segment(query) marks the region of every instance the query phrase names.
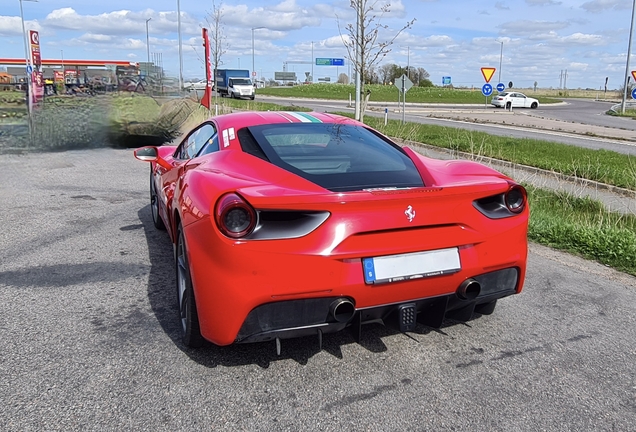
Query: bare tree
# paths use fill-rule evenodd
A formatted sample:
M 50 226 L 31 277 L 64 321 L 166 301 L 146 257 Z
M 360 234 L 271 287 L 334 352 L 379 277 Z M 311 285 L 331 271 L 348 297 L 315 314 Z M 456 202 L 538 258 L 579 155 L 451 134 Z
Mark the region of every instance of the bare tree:
M 393 81 L 392 80 L 393 78 L 392 71 L 395 66 L 395 65 L 387 63 L 379 67 L 378 70 L 379 79 L 382 84 L 388 84 Z
M 348 57 L 354 67 L 354 72 L 359 78 L 360 84 L 357 90 L 356 101 L 362 101 L 365 91 L 365 83 L 369 80 L 365 76 L 366 71 L 373 71 L 376 63 L 390 52 L 390 47 L 401 32 L 411 27 L 416 19 L 408 21 L 401 29 L 389 36 L 388 40 L 378 40 L 381 35 L 381 31 L 388 30 L 388 26 L 381 23 L 381 19 L 390 11 L 390 4 L 379 0 L 350 0 L 350 6 L 356 13 L 356 23 L 349 23 L 345 26 L 346 36 L 344 36 L 338 19 L 339 31 L 348 53 Z M 362 121 L 364 110 L 370 94 L 367 94 L 366 100 L 362 103 L 360 107 L 356 107 L 356 119 Z
M 214 88 L 216 88 L 216 79 L 217 71 L 222 63 L 221 58 L 226 52 L 228 46 L 224 32 L 223 17 L 224 14 L 222 2 L 218 6 L 214 0 L 212 1 L 213 9 L 206 18 L 207 23 L 210 30 L 209 34 L 210 42 L 210 54 L 213 73 L 212 80 L 214 84 Z M 215 92 L 215 104 L 218 105 L 218 92 Z
M 341 84 L 348 84 L 349 82 L 349 77 L 344 73 L 340 73 L 338 77 L 338 81 L 337 82 Z

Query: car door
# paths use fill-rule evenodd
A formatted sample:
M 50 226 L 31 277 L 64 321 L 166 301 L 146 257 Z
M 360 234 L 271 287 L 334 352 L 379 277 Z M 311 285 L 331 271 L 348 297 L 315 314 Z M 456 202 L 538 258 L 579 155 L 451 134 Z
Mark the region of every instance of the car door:
M 514 108 L 523 107 L 523 101 L 522 99 L 518 93 L 511 93 L 511 98 L 510 96 L 512 107 Z
M 160 210 L 164 212 L 165 220 L 173 220 L 169 215 L 172 213 L 174 196 L 178 181 L 181 177 L 188 162 L 197 156 L 200 151 L 217 135 L 215 126 L 211 123 L 206 122 L 196 128 L 187 135 L 178 146 L 173 155 L 171 163 L 173 168 L 165 171 L 161 174 L 162 195 L 165 200 L 162 207 L 160 204 Z

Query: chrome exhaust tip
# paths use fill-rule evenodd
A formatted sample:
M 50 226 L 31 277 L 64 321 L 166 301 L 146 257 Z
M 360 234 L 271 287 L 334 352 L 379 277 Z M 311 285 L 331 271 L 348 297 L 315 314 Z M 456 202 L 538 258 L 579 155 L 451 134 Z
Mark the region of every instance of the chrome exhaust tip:
M 329 313 L 331 318 L 337 322 L 342 323 L 347 322 L 352 319 L 355 313 L 355 306 L 349 299 L 345 298 L 340 298 L 335 300 L 331 303 Z
M 481 289 L 480 283 L 473 279 L 467 279 L 459 286 L 456 292 L 457 297 L 462 300 L 469 300 L 467 301 L 475 300 L 479 296 Z

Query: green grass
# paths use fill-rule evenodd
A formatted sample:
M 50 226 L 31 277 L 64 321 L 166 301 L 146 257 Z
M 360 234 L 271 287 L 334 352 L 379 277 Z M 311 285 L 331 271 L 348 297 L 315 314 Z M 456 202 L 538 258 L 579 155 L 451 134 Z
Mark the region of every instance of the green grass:
M 366 124 L 377 129 L 386 135 L 445 148 L 489 157 L 548 170 L 570 176 L 575 176 L 629 189 L 636 190 L 636 159 L 628 155 L 606 150 L 595 150 L 546 141 L 494 136 L 483 132 L 463 130 L 449 127 L 411 123 L 404 124 L 396 120 L 389 120 L 387 126 L 384 126 L 384 119 L 367 116 L 363 119 Z M 340 114 L 351 116 L 348 112 Z
M 221 106 L 243 110 L 254 111 L 301 111 L 308 112 L 312 110 L 295 104 L 286 105 L 282 105 L 258 101 L 258 95 L 257 99 L 253 101 L 251 100 L 226 98 L 219 97 L 218 99 L 220 107 Z M 215 99 L 213 98 L 211 103 L 215 104 Z M 256 93 L 260 93 L 260 88 Z M 214 110 L 213 106 L 212 110 Z
M 618 112 L 611 110 L 607 111 L 606 114 L 613 116 L 622 117 L 635 118 L 636 120 L 636 109 L 626 109 L 624 113 Z
M 454 89 L 435 87 L 417 87 L 413 86 L 406 94 L 406 101 L 417 103 L 464 104 L 484 104 L 487 100 L 481 93 L 481 89 Z M 347 100 L 355 97 L 355 89 L 354 85 L 330 84 L 311 84 L 289 87 L 270 87 L 257 90 L 257 94 L 285 97 L 311 98 L 320 99 Z M 370 101 L 381 102 L 398 102 L 399 90 L 394 85 L 368 85 L 364 88 L 371 91 Z M 536 98 L 543 104 L 560 102 L 556 99 L 540 96 Z
M 630 274 L 636 275 L 636 215 L 623 215 L 607 211 L 602 203 L 588 198 L 578 198 L 563 192 L 545 190 L 526 185 L 528 192 L 531 216 L 528 237 L 532 241 L 579 255 L 585 258 L 594 260 Z

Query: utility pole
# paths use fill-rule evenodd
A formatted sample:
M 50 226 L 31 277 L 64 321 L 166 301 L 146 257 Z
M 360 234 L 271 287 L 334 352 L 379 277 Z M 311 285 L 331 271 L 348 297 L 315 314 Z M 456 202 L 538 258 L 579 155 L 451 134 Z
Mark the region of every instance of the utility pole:
M 504 42 L 502 41 L 500 41 L 501 47 L 500 56 L 499 73 L 498 78 L 498 82 L 501 83 L 502 62 L 503 54 L 503 48 Z
M 150 59 L 149 40 L 149 29 L 148 25 L 149 21 L 153 18 L 149 18 L 145 20 L 146 24 L 146 31 L 147 59 L 146 72 L 146 76 L 150 75 L 149 74 L 150 64 Z
M 621 113 L 624 114 L 625 112 L 625 107 L 627 96 L 629 80 L 630 72 L 630 59 L 631 55 L 632 39 L 634 23 L 634 15 L 636 8 L 636 0 L 633 1 L 632 12 L 630 30 L 628 48 L 627 52 L 626 69 L 625 76 L 623 97 L 621 103 Z
M 183 58 L 182 47 L 181 24 L 180 1 L 181 0 L 177 0 L 177 11 L 178 17 L 177 15 L 178 31 L 178 44 L 179 66 L 179 94 L 183 89 Z
M 363 7 L 362 0 L 357 0 L 357 4 L 358 8 L 357 12 L 356 35 L 356 60 L 357 65 L 355 69 L 357 69 L 356 73 L 355 90 L 355 107 L 354 118 L 359 121 L 361 117 L 361 111 L 360 107 L 361 101 L 361 82 L 362 56 L 363 58 L 362 49 L 362 30 L 363 22 L 362 18 L 363 12 Z

